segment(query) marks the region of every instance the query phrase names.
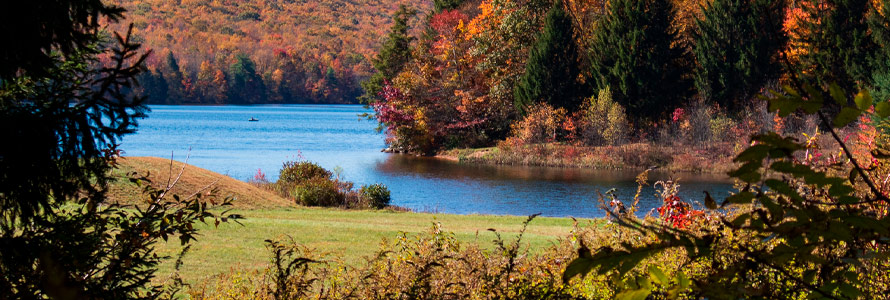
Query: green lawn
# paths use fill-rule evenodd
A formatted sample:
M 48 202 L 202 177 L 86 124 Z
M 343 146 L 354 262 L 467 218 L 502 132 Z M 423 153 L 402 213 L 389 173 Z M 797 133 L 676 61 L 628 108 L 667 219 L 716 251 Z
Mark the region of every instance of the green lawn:
M 515 237 L 526 217 L 503 216 L 430 214 L 383 211 L 352 211 L 318 208 L 280 208 L 282 209 L 242 210 L 236 212 L 246 217 L 241 224 L 222 224 L 218 229 L 211 226 L 202 226 L 198 240 L 185 258 L 181 273 L 187 282 L 195 282 L 212 275 L 228 271 L 233 268 L 248 269 L 260 269 L 266 266 L 270 256 L 264 246 L 264 240 L 282 237 L 289 235 L 299 242 L 320 252 L 329 253 L 349 264 L 362 262 L 364 257 L 374 254 L 383 238 L 392 239 L 400 232 L 417 233 L 429 230 L 434 222 L 441 222 L 443 230 L 455 233 L 456 237 L 463 242 L 474 242 L 487 247 L 491 247 L 494 234 L 486 229 L 493 228 L 506 237 Z M 566 218 L 537 218 L 530 225 L 523 239 L 533 251 L 543 249 L 570 233 L 574 221 Z M 159 252 L 163 254 L 176 254 L 180 249 L 178 239 L 171 239 L 169 243 L 160 245 Z M 168 274 L 172 269 L 172 261 L 162 266 L 160 275 Z M 591 220 L 584 220 L 582 225 L 589 224 Z

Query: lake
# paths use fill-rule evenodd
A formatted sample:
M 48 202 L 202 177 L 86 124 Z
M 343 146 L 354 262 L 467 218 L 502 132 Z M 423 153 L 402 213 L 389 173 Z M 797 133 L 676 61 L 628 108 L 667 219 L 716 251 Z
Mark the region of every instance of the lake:
M 406 207 L 416 211 L 464 214 L 493 214 L 528 215 L 536 213 L 557 217 L 600 217 L 605 214 L 597 208 L 597 193 L 614 188 L 621 199 L 629 200 L 637 190 L 633 179 L 639 171 L 589 170 L 582 169 L 469 165 L 432 158 L 383 153 L 385 135 L 376 131 L 377 122 L 361 119 L 358 114 L 369 112 L 359 105 L 274 105 L 252 106 L 170 106 L 152 105 L 148 118 L 141 120 L 137 133 L 124 137 L 121 147 L 125 156 L 154 156 L 172 158 L 246 181 L 260 170 L 274 181 L 283 162 L 302 159 L 315 162 L 330 170 L 341 170 L 339 178 L 361 184 L 384 183 L 392 192 L 392 204 Z M 705 189 L 719 200 L 733 188 L 724 176 L 677 174 L 681 181 L 681 198 L 702 201 Z M 651 187 L 644 189 L 640 212 L 644 214 L 661 204 Z M 653 180 L 667 179 L 671 174 L 656 173 L 649 177 Z M 249 122 L 249 118 L 258 118 L 258 122 Z

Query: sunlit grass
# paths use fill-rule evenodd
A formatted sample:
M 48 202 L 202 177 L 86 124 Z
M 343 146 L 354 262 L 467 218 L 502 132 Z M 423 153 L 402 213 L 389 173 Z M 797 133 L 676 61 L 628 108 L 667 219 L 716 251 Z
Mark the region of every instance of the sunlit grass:
M 526 217 L 515 216 L 459 215 L 412 213 L 384 211 L 353 211 L 317 208 L 282 208 L 280 209 L 243 210 L 236 212 L 245 216 L 240 225 L 232 223 L 215 228 L 211 225 L 202 225 L 198 240 L 184 259 L 180 273 L 187 282 L 197 282 L 204 278 L 236 268 L 243 269 L 263 269 L 269 261 L 269 255 L 265 248 L 264 240 L 279 238 L 288 235 L 298 242 L 315 249 L 320 253 L 330 253 L 332 258 L 337 258 L 347 264 L 356 264 L 377 251 L 382 240 L 396 238 L 400 232 L 417 233 L 429 230 L 435 222 L 441 223 L 442 229 L 454 233 L 460 241 L 477 243 L 490 248 L 495 235 L 487 229 L 494 228 L 505 237 L 512 239 L 519 232 Z M 556 242 L 558 238 L 567 237 L 572 230 L 573 220 L 565 218 L 546 218 L 540 217 L 531 223 L 523 238 L 532 252 L 539 251 Z M 168 243 L 159 245 L 158 249 L 161 254 L 174 255 L 181 249 L 178 240 L 174 238 Z M 173 268 L 173 262 L 169 261 L 162 266 L 160 275 L 170 274 Z M 582 224 L 589 224 L 590 220 L 584 220 Z

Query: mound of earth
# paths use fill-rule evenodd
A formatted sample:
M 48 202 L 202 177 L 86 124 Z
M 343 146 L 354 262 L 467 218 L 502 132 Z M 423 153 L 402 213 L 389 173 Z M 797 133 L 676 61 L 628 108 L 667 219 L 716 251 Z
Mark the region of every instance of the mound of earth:
M 169 159 L 154 157 L 123 157 L 118 160 L 118 168 L 112 172 L 114 180 L 109 186 L 108 197 L 110 202 L 124 204 L 138 204 L 144 201 L 143 187 L 131 182 L 127 175 L 136 172 L 141 176 L 147 176 L 153 187 L 161 189 L 178 176 L 180 176 L 170 193 L 185 197 L 199 193 L 205 193 L 215 189 L 218 198 L 229 197 L 234 197 L 233 204 L 235 208 L 268 208 L 293 206 L 291 202 L 270 191 L 230 177 L 225 175 Z

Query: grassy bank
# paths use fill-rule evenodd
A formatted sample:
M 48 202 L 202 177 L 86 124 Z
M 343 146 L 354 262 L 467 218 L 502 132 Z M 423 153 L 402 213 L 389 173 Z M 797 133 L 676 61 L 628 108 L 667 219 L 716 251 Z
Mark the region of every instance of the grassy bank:
M 504 146 L 470 149 L 454 149 L 441 152 L 438 157 L 464 163 L 538 166 L 605 169 L 637 169 L 642 170 L 654 166 L 666 171 L 677 172 L 710 173 L 724 173 L 736 167 L 732 161 L 736 150 L 728 143 L 693 148 L 681 146 L 640 143 L 615 146 L 579 146 L 561 143 L 548 143 L 517 146 Z
M 234 197 L 235 212 L 246 217 L 240 224 L 200 225 L 200 235 L 184 259 L 180 274 L 188 283 L 197 283 L 212 276 L 232 270 L 254 270 L 266 268 L 271 255 L 265 248 L 265 240 L 291 237 L 297 242 L 314 249 L 318 253 L 327 253 L 329 258 L 336 263 L 355 265 L 363 262 L 366 257 L 374 255 L 382 241 L 397 239 L 401 231 L 410 234 L 429 231 L 435 223 L 441 224 L 441 230 L 452 232 L 460 242 L 476 243 L 484 248 L 491 247 L 495 234 L 487 229 L 496 229 L 504 238 L 513 239 L 521 229 L 525 216 L 456 215 L 398 212 L 387 210 L 344 210 L 340 209 L 299 207 L 271 192 L 211 171 L 162 158 L 148 157 L 128 157 L 120 159 L 118 169 L 114 171 L 117 178 L 111 185 L 109 193 L 110 201 L 127 204 L 139 204 L 142 197 L 141 188 L 128 180 L 126 175 L 135 172 L 149 177 L 155 187 L 165 186 L 171 178 L 180 178 L 172 192 L 184 196 L 215 189 L 217 196 Z M 574 220 L 562 218 L 537 218 L 529 226 L 522 240 L 532 252 L 541 251 L 571 233 Z M 177 238 L 171 238 L 170 242 L 157 245 L 160 254 L 174 256 L 182 250 Z M 170 260 L 161 266 L 160 281 L 173 272 L 174 261 Z M 594 222 L 586 219 L 582 225 Z
M 217 228 L 205 225 L 200 228 L 201 235 L 183 261 L 181 274 L 187 282 L 195 283 L 211 276 L 235 269 L 253 270 L 266 267 L 270 257 L 265 248 L 264 240 L 291 236 L 295 241 L 314 249 L 319 253 L 329 253 L 333 261 L 352 265 L 362 262 L 364 258 L 375 254 L 384 239 L 392 240 L 398 237 L 399 232 L 418 233 L 430 230 L 434 223 L 441 223 L 442 229 L 454 233 L 461 242 L 477 243 L 484 247 L 490 247 L 495 236 L 488 228 L 495 229 L 505 237 L 514 238 L 521 228 L 525 217 L 511 216 L 450 215 L 383 211 L 354 211 L 320 208 L 279 208 L 281 209 L 243 210 L 237 211 L 247 218 L 241 222 L 243 226 L 236 224 L 224 224 Z M 533 252 L 545 249 L 560 238 L 568 236 L 572 228 L 573 220 L 563 218 L 538 218 L 531 223 L 523 238 Z M 169 243 L 159 245 L 159 253 L 174 255 L 181 249 L 177 240 L 171 239 Z M 169 274 L 173 269 L 173 261 L 163 264 L 161 274 Z M 582 221 L 586 225 L 592 221 Z

